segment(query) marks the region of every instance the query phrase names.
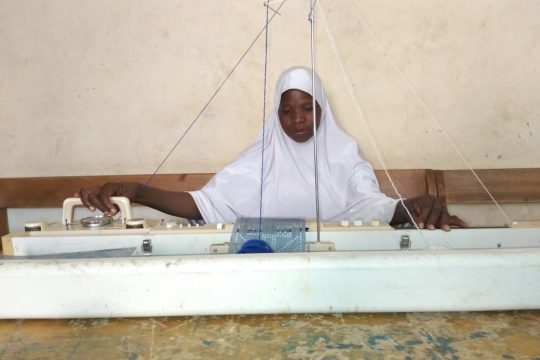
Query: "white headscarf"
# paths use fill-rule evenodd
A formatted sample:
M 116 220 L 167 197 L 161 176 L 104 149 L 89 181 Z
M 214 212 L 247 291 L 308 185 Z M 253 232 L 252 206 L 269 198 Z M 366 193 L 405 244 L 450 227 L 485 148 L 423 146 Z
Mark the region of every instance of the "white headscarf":
M 397 201 L 381 193 L 371 165 L 364 159 L 355 140 L 347 134 L 337 125 L 320 80 L 316 75 L 315 84 L 315 98 L 321 109 L 321 121 L 317 131 L 319 195 L 320 215 L 323 220 L 379 220 L 390 223 Z M 278 81 L 276 87 L 273 110 L 265 125 L 264 144 L 264 164 L 262 198 L 262 216 L 274 218 L 295 218 L 312 219 L 316 217 L 314 174 L 314 138 L 299 144 L 287 136 L 282 129 L 278 115 L 278 111 L 282 94 L 289 89 L 298 89 L 312 95 L 312 73 L 310 69 L 299 67 L 294 67 L 283 72 Z M 206 223 L 232 222 L 238 217 L 259 217 L 261 189 L 261 158 L 263 143 L 263 135 L 261 131 L 254 143 L 242 152 L 235 160 L 220 171 L 199 191 L 190 192 L 194 199 Z

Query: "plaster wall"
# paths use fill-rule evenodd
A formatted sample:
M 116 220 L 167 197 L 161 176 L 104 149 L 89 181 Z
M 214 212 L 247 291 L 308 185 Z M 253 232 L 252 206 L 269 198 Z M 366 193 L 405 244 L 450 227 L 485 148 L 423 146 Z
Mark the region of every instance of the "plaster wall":
M 265 9 L 261 1 L 103 0 L 4 0 L 0 6 L 0 177 L 52 176 L 153 173 L 264 26 Z M 357 139 L 375 168 L 382 168 L 369 137 L 370 133 L 388 168 L 467 168 L 465 161 L 476 168 L 540 167 L 540 3 L 536 0 L 509 1 L 377 0 L 319 0 L 316 16 L 316 67 L 326 86 L 335 114 L 344 128 Z M 264 37 L 259 38 L 159 172 L 215 172 L 225 165 L 253 140 L 261 127 L 263 83 Z M 272 109 L 273 87 L 279 73 L 290 65 L 310 65 L 308 0 L 287 0 L 271 23 L 269 37 L 268 112 Z M 357 101 L 365 116 L 362 122 L 350 97 L 328 34 L 332 37 Z

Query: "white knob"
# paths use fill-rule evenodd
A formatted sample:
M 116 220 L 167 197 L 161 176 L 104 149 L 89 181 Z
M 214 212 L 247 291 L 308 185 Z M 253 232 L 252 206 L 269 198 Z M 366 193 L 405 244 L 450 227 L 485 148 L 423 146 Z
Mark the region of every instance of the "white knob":
M 343 220 L 340 222 L 340 226 L 345 227 L 349 226 L 349 221 L 347 220 Z
M 359 227 L 363 225 L 363 221 L 361 220 L 354 220 L 353 225 Z
M 380 226 L 380 221 L 378 220 L 372 220 L 370 223 L 371 226 L 376 227 Z

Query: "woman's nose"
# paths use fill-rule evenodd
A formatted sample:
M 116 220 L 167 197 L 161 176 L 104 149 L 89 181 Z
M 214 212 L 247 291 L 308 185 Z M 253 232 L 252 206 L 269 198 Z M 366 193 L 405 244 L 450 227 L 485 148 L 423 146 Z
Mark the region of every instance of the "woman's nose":
M 296 123 L 304 122 L 305 121 L 304 114 L 301 112 L 295 111 L 293 117 L 293 121 Z

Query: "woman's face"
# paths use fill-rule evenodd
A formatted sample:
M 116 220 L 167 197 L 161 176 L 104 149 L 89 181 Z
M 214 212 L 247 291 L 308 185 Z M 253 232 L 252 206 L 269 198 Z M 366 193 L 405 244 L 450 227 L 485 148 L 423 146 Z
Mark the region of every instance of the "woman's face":
M 310 139 L 313 135 L 313 119 L 312 96 L 303 91 L 295 89 L 291 89 L 286 91 L 282 94 L 278 112 L 279 119 L 283 130 L 294 141 L 302 143 Z M 316 104 L 317 128 L 319 127 L 321 115 L 321 110 L 319 104 Z

